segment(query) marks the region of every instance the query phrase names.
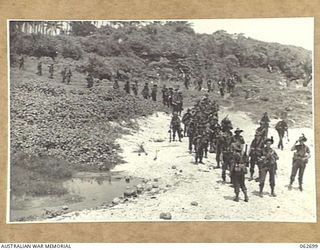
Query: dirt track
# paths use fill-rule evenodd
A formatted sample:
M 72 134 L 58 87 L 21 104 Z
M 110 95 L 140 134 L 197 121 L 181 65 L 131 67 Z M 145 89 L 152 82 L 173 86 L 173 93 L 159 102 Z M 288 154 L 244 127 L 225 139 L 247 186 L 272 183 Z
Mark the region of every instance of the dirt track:
M 297 188 L 297 179 L 291 192 L 287 190 L 291 168 L 292 153 L 289 149 L 301 133 L 305 134 L 308 139 L 307 144 L 314 153 L 312 133 L 312 129 L 308 128 L 288 130 L 290 142 L 285 141 L 285 151 L 276 150 L 280 158 L 278 165 L 278 175 L 276 179 L 276 189 L 277 197 L 270 197 L 270 189 L 267 176 L 263 199 L 257 195 L 259 188 L 257 182 L 246 180 L 249 197 L 249 203 L 244 202 L 242 192 L 239 204 L 233 201 L 234 193 L 232 188 L 227 184 L 221 184 L 221 169 L 212 169 L 215 165 L 215 154 L 210 154 L 204 165 L 193 165 L 194 157 L 187 152 L 187 137 L 181 142 L 169 142 L 167 133 L 170 116 L 163 113 L 159 113 L 150 117 L 139 119 L 140 130 L 136 133 L 124 136 L 118 141 L 123 151 L 122 155 L 127 163 L 115 167 L 115 171 L 124 170 L 130 176 L 140 177 L 151 180 L 145 184 L 145 188 L 153 184 L 160 187 L 142 193 L 138 198 L 104 209 L 74 212 L 49 220 L 66 222 L 83 221 L 157 221 L 161 212 L 170 212 L 174 221 L 199 221 L 203 220 L 222 221 L 269 221 L 316 222 L 315 168 L 313 154 L 306 168 L 304 179 L 304 191 L 300 192 Z M 256 126 L 246 114 L 239 112 L 227 112 L 232 121 L 234 128 L 238 127 L 245 130 L 243 134 L 247 144 L 251 143 Z M 139 155 L 134 151 L 138 149 L 137 143 L 145 142 L 145 148 L 149 155 Z M 277 145 L 276 131 L 271 129 L 269 134 L 274 136 Z M 156 161 L 154 159 L 156 150 L 159 150 Z M 197 207 L 190 204 L 194 201 L 198 202 Z M 273 128 L 276 121 L 272 121 Z M 220 117 L 224 117 L 223 111 Z

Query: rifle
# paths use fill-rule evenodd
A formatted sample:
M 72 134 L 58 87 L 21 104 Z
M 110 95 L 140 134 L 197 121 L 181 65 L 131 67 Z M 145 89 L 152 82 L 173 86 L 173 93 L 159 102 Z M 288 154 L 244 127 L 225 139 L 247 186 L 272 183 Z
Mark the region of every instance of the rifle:
M 248 146 L 246 143 L 245 148 L 245 150 L 243 156 L 243 162 L 247 168 L 248 166 L 249 168 L 249 161 L 248 150 Z

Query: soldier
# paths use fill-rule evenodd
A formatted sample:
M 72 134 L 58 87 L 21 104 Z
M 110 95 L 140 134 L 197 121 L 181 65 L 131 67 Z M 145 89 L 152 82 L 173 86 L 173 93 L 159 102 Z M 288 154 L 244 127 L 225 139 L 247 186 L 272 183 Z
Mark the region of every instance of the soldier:
M 189 153 L 191 154 L 192 152 L 193 140 L 196 135 L 196 124 L 194 119 L 192 118 L 191 117 L 189 124 L 187 128 L 187 134 L 189 141 L 188 150 L 189 148 Z
M 158 92 L 157 86 L 158 85 L 154 84 L 151 90 L 151 96 L 153 101 L 157 101 L 157 90 Z
M 261 123 L 262 125 L 265 129 L 266 130 L 265 133 L 265 138 L 269 137 L 268 136 L 268 131 L 270 120 L 268 116 L 268 114 L 266 111 L 260 121 L 260 125 Z
M 117 90 L 116 89 L 118 90 L 120 87 L 117 79 L 115 79 L 113 85 L 113 89 Z
M 245 185 L 245 175 L 247 172 L 247 170 L 242 154 L 241 155 L 242 150 L 242 146 L 239 142 L 235 142 L 231 144 L 231 148 L 233 153 L 232 155 L 231 170 L 230 168 L 231 177 L 234 189 L 235 195 L 234 201 L 239 202 L 239 198 L 240 188 L 244 194 L 244 201 L 248 203 L 249 199 L 247 193 L 247 189 Z
M 163 85 L 163 87 L 161 91 L 162 91 L 162 99 L 163 105 L 168 106 L 169 108 L 168 97 L 168 93 L 169 95 L 168 91 L 169 91 L 167 87 L 165 86 L 167 85 Z
M 71 69 L 70 68 L 66 74 L 66 81 L 68 85 L 70 84 L 72 73 Z
M 279 121 L 276 125 L 275 128 L 278 133 L 279 138 L 278 149 L 284 150 L 283 149 L 283 139 L 286 131 L 287 133 L 287 137 L 288 135 L 288 127 L 287 123 L 283 120 Z
M 149 99 L 150 96 L 148 83 L 146 82 L 144 87 L 141 93 L 144 99 Z
M 172 101 L 174 93 L 173 92 L 173 88 L 171 87 L 169 87 L 168 96 L 168 107 L 171 107 L 172 105 Z
M 200 76 L 197 82 L 197 90 L 199 91 L 203 90 L 202 89 L 203 80 Z
M 225 78 L 224 78 L 218 82 L 219 89 L 221 97 L 224 97 L 225 83 Z
M 179 140 L 181 143 L 181 123 L 180 118 L 179 118 L 177 113 L 175 111 L 173 114 L 172 120 L 171 118 L 170 128 L 172 131 L 173 141 L 175 141 L 176 134 L 177 132 Z
M 53 79 L 54 69 L 54 64 L 53 63 L 48 66 L 49 70 L 49 78 Z
M 136 79 L 134 84 L 132 84 L 132 90 L 135 96 L 139 95 L 138 94 L 138 82 Z
M 208 79 L 207 81 L 207 85 L 208 93 L 212 92 L 212 83 L 211 79 Z
M 204 164 L 203 161 L 203 156 L 206 143 L 207 138 L 206 133 L 205 131 L 202 131 L 194 137 L 193 142 L 195 150 L 195 164 L 201 163 L 199 164 Z
M 265 123 L 264 123 L 260 121 L 260 125 L 256 130 L 255 132 L 261 135 L 264 141 L 265 140 L 267 139 L 267 130 L 265 126 Z
M 62 83 L 65 83 L 66 78 L 67 68 L 65 67 L 61 72 L 62 79 Z
M 93 77 L 91 73 L 88 73 L 87 78 L 86 76 L 87 84 L 87 88 L 92 88 L 93 86 L 94 81 Z
M 266 177 L 267 173 L 269 173 L 269 182 L 271 189 L 271 195 L 272 197 L 276 197 L 276 195 L 274 191 L 275 183 L 275 177 L 277 169 L 277 164 L 276 162 L 279 158 L 277 154 L 271 147 L 273 143 L 273 139 L 271 136 L 271 139 L 269 139 L 265 140 L 265 146 L 262 150 L 262 156 L 260 157 L 261 163 L 260 181 L 259 185 L 260 189 L 259 194 L 260 197 L 263 197 L 263 190 Z
M 292 185 L 295 179 L 297 172 L 299 171 L 298 177 L 299 185 L 299 190 L 303 192 L 302 184 L 303 180 L 303 176 L 306 165 L 308 163 L 308 159 L 311 157 L 309 148 L 305 143 L 307 140 L 303 133 L 295 143 L 291 149 L 291 151 L 295 151 L 293 157 L 292 169 L 290 179 L 290 183 L 288 187 L 290 191 L 292 189 Z
M 24 67 L 24 58 L 22 55 L 21 58 L 19 60 L 19 70 L 23 69 L 22 70 L 25 68 Z
M 257 165 L 259 170 L 258 169 L 259 177 L 260 177 L 260 164 L 259 159 L 262 155 L 263 142 L 264 142 L 262 135 L 260 132 L 257 132 L 256 131 L 255 136 L 251 143 L 250 147 L 250 151 L 249 155 L 250 159 L 250 177 L 249 181 L 253 180 L 254 170 L 255 165 Z M 259 178 L 257 178 L 257 180 L 258 182 Z
M 185 137 L 188 129 L 189 122 L 190 124 L 191 116 L 190 109 L 188 108 L 186 113 L 182 116 L 182 122 L 184 125 L 184 135 Z
M 128 80 L 127 80 L 124 86 L 124 89 L 127 94 L 130 94 L 131 89 L 130 88 L 130 84 Z
M 241 151 L 243 151 L 243 148 L 245 143 L 244 139 L 242 135 L 240 135 L 243 131 L 244 130 L 240 130 L 238 127 L 234 132 L 235 134 L 232 139 L 233 144 L 234 142 L 239 143 L 240 146 L 241 144 Z
M 37 67 L 37 75 L 42 76 L 42 63 L 43 62 L 39 61 Z

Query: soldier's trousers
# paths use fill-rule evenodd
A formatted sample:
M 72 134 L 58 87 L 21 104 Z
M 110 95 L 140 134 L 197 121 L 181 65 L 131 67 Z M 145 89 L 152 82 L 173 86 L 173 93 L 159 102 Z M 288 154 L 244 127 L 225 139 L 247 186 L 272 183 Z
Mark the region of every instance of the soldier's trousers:
M 222 153 L 223 160 L 222 169 L 222 180 L 225 181 L 226 179 L 226 171 L 229 170 L 230 170 L 232 161 L 232 154 L 233 153 L 229 152 L 224 153 L 226 152 Z M 232 181 L 232 176 L 231 178 L 231 183 Z
M 199 148 L 196 148 L 195 161 L 198 162 L 202 162 L 203 158 L 204 149 L 201 145 Z
M 180 129 L 181 131 L 180 127 L 174 127 L 172 128 L 173 136 L 173 142 L 175 140 L 176 134 L 177 132 L 178 136 L 180 142 L 181 139 L 181 133 Z
M 190 135 L 188 136 L 189 140 L 189 146 L 188 147 L 189 151 L 192 151 L 193 139 L 193 135 Z
M 250 173 L 253 177 L 255 165 L 259 166 L 258 167 L 258 171 L 260 177 L 260 175 L 261 169 L 258 163 L 258 158 L 256 157 L 250 157 Z
M 245 173 L 244 175 L 243 171 L 233 171 L 231 175 L 232 177 L 232 184 L 233 182 L 235 194 L 239 194 L 241 188 L 242 191 L 245 192 L 247 191 L 247 189 L 245 185 Z
M 292 165 L 292 169 L 290 179 L 290 183 L 291 185 L 294 181 L 297 173 L 299 170 L 298 177 L 299 185 L 302 185 L 304 172 L 306 165 L 305 161 L 300 159 L 294 159 Z
M 260 177 L 260 185 L 259 183 L 260 188 L 263 188 L 264 186 L 267 173 L 269 173 L 269 183 L 271 188 L 273 189 L 275 185 L 275 171 L 276 165 L 272 165 L 274 166 L 265 166 L 261 168 Z
M 277 133 L 278 131 L 279 139 L 278 148 L 282 150 L 283 150 L 283 145 L 284 131 L 278 130 Z

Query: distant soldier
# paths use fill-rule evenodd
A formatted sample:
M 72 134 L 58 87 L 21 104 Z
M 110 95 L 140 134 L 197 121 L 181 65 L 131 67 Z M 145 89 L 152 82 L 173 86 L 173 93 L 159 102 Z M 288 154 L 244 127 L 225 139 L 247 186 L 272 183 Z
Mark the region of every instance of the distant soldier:
M 203 79 L 200 77 L 199 78 L 197 81 L 197 90 L 200 91 L 202 90 Z
M 276 125 L 275 128 L 278 133 L 279 138 L 278 149 L 284 150 L 283 149 L 283 139 L 286 131 L 287 133 L 287 137 L 288 135 L 288 127 L 287 123 L 283 120 L 279 121 Z
M 48 66 L 49 70 L 49 78 L 53 79 L 54 69 L 54 64 L 53 63 Z
M 174 93 L 173 92 L 173 88 L 171 87 L 169 87 L 168 96 L 168 107 L 171 107 L 172 105 L 172 101 Z
M 115 79 L 113 85 L 113 89 L 119 89 L 120 87 L 117 79 Z
M 19 70 L 23 69 L 22 70 L 25 68 L 24 67 L 24 58 L 22 55 L 21 58 L 19 60 Z
M 94 81 L 93 77 L 91 73 L 88 73 L 87 78 L 86 76 L 87 84 L 87 88 L 92 88 L 93 86 Z
M 175 141 L 176 134 L 177 132 L 179 140 L 181 143 L 181 122 L 179 117 L 177 113 L 175 112 L 174 111 L 173 116 L 170 123 L 170 128 L 172 131 L 173 141 Z
M 295 151 L 293 157 L 292 169 L 290 179 L 290 183 L 288 187 L 290 191 L 292 189 L 292 185 L 295 179 L 297 172 L 299 171 L 298 177 L 299 185 L 299 191 L 303 191 L 302 185 L 303 181 L 303 176 L 306 165 L 308 163 L 308 159 L 311 157 L 309 148 L 305 143 L 307 140 L 303 133 L 295 143 L 291 149 L 291 151 Z
M 132 83 L 132 90 L 135 96 L 139 95 L 138 94 L 138 83 L 137 79 L 133 85 Z
M 259 160 L 262 155 L 262 151 L 264 144 L 264 140 L 262 134 L 256 131 L 255 136 L 251 143 L 250 147 L 250 151 L 249 155 L 250 159 L 250 177 L 249 181 L 253 180 L 254 170 L 256 164 L 258 166 L 258 170 L 259 176 L 260 178 L 260 173 L 261 167 L 260 169 L 260 164 Z M 259 179 L 258 177 L 257 182 Z
M 144 99 L 149 99 L 150 97 L 149 87 L 147 82 L 146 82 L 144 87 L 141 93 Z
M 207 88 L 208 90 L 207 89 L 208 93 L 212 92 L 212 82 L 210 78 L 208 81 L 207 79 Z
M 153 101 L 157 101 L 157 90 L 158 92 L 157 86 L 158 85 L 154 84 L 151 90 L 151 97 Z
M 262 150 L 262 156 L 260 157 L 261 163 L 261 171 L 259 187 L 260 187 L 259 196 L 263 198 L 263 190 L 266 177 L 267 173 L 269 173 L 269 182 L 271 189 L 271 195 L 272 197 L 276 197 L 276 195 L 274 191 L 275 183 L 275 179 L 277 168 L 277 164 L 276 162 L 279 158 L 277 154 L 271 147 L 273 143 L 273 138 L 265 140 L 265 146 Z
M 191 78 L 188 72 L 186 75 L 185 73 L 184 84 L 185 88 L 188 89 L 189 89 L 189 86 Z
M 241 155 L 242 150 L 242 146 L 239 142 L 235 142 L 231 144 L 231 148 L 233 153 L 232 156 L 231 168 L 230 170 L 232 182 L 234 189 L 235 195 L 234 201 L 238 202 L 239 198 L 240 188 L 244 194 L 244 201 L 248 203 L 249 199 L 247 193 L 247 189 L 245 185 L 245 174 L 247 173 L 247 169 L 244 160 L 242 153 Z
M 243 151 L 243 148 L 245 143 L 244 139 L 242 135 L 240 135 L 243 131 L 244 130 L 240 130 L 238 127 L 234 132 L 235 134 L 232 139 L 232 143 L 236 142 L 237 143 L 241 146 L 241 151 Z
M 266 111 L 263 115 L 263 116 L 260 121 L 260 122 L 266 130 L 265 133 L 265 138 L 269 137 L 268 136 L 268 131 L 270 120 L 268 116 L 268 114 Z
M 69 85 L 71 81 L 72 72 L 70 68 L 66 74 L 66 83 Z
M 187 134 L 189 141 L 188 147 L 190 155 L 192 152 L 193 144 L 193 140 L 196 135 L 196 124 L 194 119 L 192 118 L 191 117 L 189 124 L 187 128 Z
M 42 76 L 42 63 L 43 62 L 39 61 L 37 67 L 37 75 Z
M 167 85 L 163 85 L 163 87 L 161 91 L 162 91 L 162 99 L 163 105 L 170 107 L 169 106 L 168 99 L 169 91 L 167 87 L 165 86 Z
M 260 125 L 256 130 L 255 132 L 261 135 L 264 141 L 265 140 L 267 139 L 267 128 L 265 127 L 265 123 L 264 123 L 260 121 Z
M 131 90 L 130 88 L 130 84 L 128 80 L 127 80 L 124 86 L 124 89 L 127 94 L 130 94 Z
M 184 136 L 186 136 L 186 135 L 190 121 L 192 116 L 190 112 L 190 109 L 187 109 L 187 111 L 182 117 L 182 122 L 184 125 Z
M 65 83 L 67 71 L 67 70 L 66 66 L 61 72 L 62 79 L 62 83 Z
M 225 84 L 225 78 L 224 78 L 218 82 L 219 89 L 221 97 L 224 97 L 225 86 L 226 82 Z

